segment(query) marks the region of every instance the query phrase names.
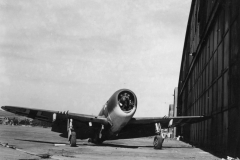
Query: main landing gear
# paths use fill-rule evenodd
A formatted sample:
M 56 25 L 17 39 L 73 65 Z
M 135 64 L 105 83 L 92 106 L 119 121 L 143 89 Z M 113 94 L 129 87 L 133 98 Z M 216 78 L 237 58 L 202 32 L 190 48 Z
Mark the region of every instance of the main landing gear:
M 164 139 L 161 135 L 158 135 L 154 137 L 153 146 L 154 144 L 154 149 L 162 149 L 162 146 Z
M 154 138 L 153 145 L 155 150 L 156 149 L 162 149 L 162 145 L 164 140 L 164 138 L 161 132 L 161 124 L 159 123 L 155 123 L 156 134 L 157 134 Z
M 72 147 L 76 147 L 76 132 L 72 131 L 74 132 L 71 132 L 70 141 L 69 139 L 70 143 L 71 148 Z
M 75 132 L 72 124 L 73 120 L 72 119 L 68 119 L 68 129 L 67 127 L 68 133 L 68 139 L 70 143 L 71 148 L 72 147 L 76 147 L 76 132 Z

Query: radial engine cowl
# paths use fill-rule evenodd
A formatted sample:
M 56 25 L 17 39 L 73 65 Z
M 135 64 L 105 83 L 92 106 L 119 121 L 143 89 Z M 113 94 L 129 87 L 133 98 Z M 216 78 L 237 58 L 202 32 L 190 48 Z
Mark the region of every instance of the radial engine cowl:
M 132 92 L 125 90 L 127 91 L 123 91 L 119 93 L 117 98 L 118 100 L 118 104 L 122 111 L 126 113 L 127 113 L 131 112 L 134 108 L 135 106 L 136 108 L 136 99 Z

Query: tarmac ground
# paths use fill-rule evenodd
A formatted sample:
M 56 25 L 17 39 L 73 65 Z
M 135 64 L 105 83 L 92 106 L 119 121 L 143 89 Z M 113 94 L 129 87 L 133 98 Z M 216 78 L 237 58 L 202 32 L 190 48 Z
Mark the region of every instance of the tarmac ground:
M 77 159 L 120 159 L 156 159 L 171 160 L 175 159 L 200 160 L 204 159 L 211 160 L 216 160 L 220 158 L 198 148 L 194 148 L 189 144 L 179 141 L 171 139 L 165 139 L 162 150 L 157 150 L 153 149 L 153 137 L 142 138 L 134 139 L 129 139 L 109 141 L 105 141 L 102 145 L 97 145 L 87 142 L 87 140 L 77 140 L 77 147 L 70 147 L 68 143 L 66 138 L 59 136 L 59 133 L 51 132 L 50 128 L 33 127 L 25 126 L 18 126 L 0 125 L 0 160 L 7 160 L 40 159 L 45 156 L 50 155 L 52 156 L 48 159 L 60 159 L 58 160 L 68 159 L 72 160 Z M 55 144 L 60 144 L 56 147 Z

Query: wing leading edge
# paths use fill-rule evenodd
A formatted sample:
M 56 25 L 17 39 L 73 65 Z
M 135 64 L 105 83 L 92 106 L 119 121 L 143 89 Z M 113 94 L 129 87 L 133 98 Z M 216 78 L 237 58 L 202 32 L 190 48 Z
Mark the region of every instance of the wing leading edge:
M 99 116 L 87 115 L 83 114 L 79 114 L 67 112 L 60 112 L 56 111 L 39 109 L 31 108 L 20 107 L 12 106 L 1 106 L 2 109 L 15 114 L 28 117 L 33 119 L 37 119 L 41 121 L 52 122 L 54 121 L 54 118 L 59 117 L 62 119 L 73 119 L 77 121 L 84 122 L 92 122 L 99 123 L 104 125 L 108 125 L 109 124 L 107 118 L 106 118 Z M 55 115 L 57 117 L 54 117 L 54 113 Z
M 128 124 L 135 124 L 139 125 L 143 124 L 143 125 L 147 124 L 160 123 L 162 128 L 169 128 L 178 126 L 182 126 L 186 124 L 190 124 L 200 122 L 209 118 L 210 117 L 202 116 L 180 116 L 178 117 L 145 117 L 133 118 L 130 120 Z

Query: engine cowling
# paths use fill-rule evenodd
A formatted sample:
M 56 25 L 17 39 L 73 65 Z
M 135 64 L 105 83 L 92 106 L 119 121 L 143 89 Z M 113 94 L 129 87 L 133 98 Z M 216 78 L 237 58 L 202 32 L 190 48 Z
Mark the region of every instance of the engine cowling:
M 136 111 L 137 107 L 137 98 L 135 94 L 130 90 L 126 89 L 122 89 L 117 91 L 112 95 L 104 106 L 99 115 L 103 115 L 108 118 L 109 122 L 111 123 L 111 127 L 110 129 L 113 134 L 119 132 L 129 121 L 132 118 Z

